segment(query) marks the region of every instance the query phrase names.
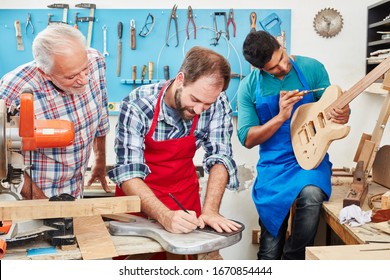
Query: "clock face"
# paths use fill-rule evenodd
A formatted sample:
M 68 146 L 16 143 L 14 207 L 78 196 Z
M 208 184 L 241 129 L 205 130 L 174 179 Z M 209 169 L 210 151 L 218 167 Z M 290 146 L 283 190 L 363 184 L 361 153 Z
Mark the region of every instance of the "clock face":
M 343 19 L 341 15 L 337 10 L 330 8 L 326 8 L 318 12 L 314 19 L 314 28 L 319 35 L 323 37 L 328 38 L 336 36 L 341 30 L 343 26 Z

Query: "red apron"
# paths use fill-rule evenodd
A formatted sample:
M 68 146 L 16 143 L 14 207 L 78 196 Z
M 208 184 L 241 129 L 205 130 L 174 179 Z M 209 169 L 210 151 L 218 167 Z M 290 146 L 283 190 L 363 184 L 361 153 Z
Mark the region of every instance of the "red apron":
M 194 210 L 198 217 L 201 213 L 201 207 L 199 191 L 199 184 L 195 166 L 193 160 L 196 150 L 196 141 L 194 133 L 199 117 L 198 115 L 194 118 L 190 133 L 189 135 L 181 138 L 158 141 L 153 140 L 152 137 L 155 130 L 160 109 L 160 105 L 162 96 L 167 85 L 166 83 L 159 93 L 153 120 L 152 125 L 145 138 L 145 146 L 144 155 L 146 164 L 150 167 L 151 172 L 144 180 L 154 193 L 166 206 L 172 210 L 179 210 L 181 209 L 168 194 L 172 193 L 179 202 L 188 210 Z M 121 196 L 125 195 L 119 187 L 116 187 L 116 196 Z

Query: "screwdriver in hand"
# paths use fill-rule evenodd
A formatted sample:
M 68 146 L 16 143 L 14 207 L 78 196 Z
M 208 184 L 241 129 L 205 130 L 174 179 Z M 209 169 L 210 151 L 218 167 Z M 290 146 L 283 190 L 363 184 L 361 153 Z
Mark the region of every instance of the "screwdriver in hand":
M 305 90 L 300 90 L 299 92 L 294 95 L 295 96 L 304 96 L 308 94 L 308 93 L 320 91 L 324 90 L 326 88 L 319 88 L 315 89 Z

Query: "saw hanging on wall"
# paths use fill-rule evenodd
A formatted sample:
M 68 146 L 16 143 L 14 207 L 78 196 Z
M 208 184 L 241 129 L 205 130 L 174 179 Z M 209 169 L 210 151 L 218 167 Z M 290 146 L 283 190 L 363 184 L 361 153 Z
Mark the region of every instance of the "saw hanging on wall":
M 390 69 L 390 57 L 382 62 L 363 78 L 343 94 L 341 88 L 336 85 L 332 85 L 327 88 L 321 98 L 318 102 L 306 104 L 299 106 L 292 116 L 291 125 L 291 134 L 293 150 L 299 164 L 302 168 L 307 170 L 315 168 L 321 163 L 332 141 L 346 137 L 350 131 L 350 127 L 345 125 L 337 124 L 331 121 L 330 113 L 333 108 L 343 108 L 385 73 Z

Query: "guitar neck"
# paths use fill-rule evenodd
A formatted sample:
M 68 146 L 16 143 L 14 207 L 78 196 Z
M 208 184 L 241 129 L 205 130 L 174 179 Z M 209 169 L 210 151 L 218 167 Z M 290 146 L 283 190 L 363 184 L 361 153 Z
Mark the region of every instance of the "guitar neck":
M 335 107 L 339 108 L 343 108 L 348 104 L 361 93 L 366 89 L 379 78 L 388 70 L 390 69 L 390 56 L 383 61 L 364 77 L 336 100 L 325 109 L 325 115 L 329 117 L 329 112 Z

